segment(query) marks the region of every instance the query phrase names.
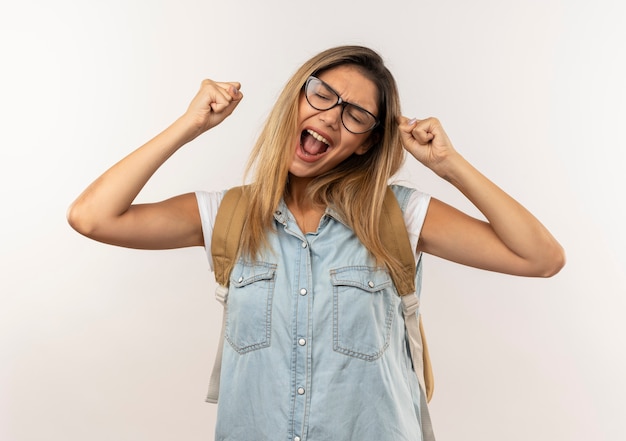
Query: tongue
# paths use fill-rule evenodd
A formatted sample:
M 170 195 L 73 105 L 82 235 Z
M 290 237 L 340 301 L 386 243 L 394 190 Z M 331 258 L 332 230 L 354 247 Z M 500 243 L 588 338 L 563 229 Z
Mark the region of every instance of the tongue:
M 302 146 L 304 151 L 310 155 L 316 155 L 325 152 L 328 146 L 324 142 L 319 141 L 309 134 L 307 134 L 302 141 Z

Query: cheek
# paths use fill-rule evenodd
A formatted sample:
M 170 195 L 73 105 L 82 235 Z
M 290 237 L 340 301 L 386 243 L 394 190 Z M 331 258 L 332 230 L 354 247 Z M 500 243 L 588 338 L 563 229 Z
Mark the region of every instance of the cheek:
M 298 104 L 298 118 L 300 122 L 304 120 L 313 115 L 313 114 L 315 110 L 310 106 L 306 100 L 306 99 L 302 93 L 300 97 Z

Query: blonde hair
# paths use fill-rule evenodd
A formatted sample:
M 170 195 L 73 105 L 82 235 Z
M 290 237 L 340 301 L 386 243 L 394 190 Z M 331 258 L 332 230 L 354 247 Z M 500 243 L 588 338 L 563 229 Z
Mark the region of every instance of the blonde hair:
M 386 248 L 379 236 L 380 213 L 389 179 L 398 171 L 404 159 L 397 122 L 401 110 L 396 83 L 380 56 L 371 49 L 359 46 L 340 46 L 323 51 L 303 64 L 287 83 L 273 108 L 251 154 L 248 164 L 247 173 L 254 169 L 254 178 L 250 188 L 250 201 L 248 217 L 242 234 L 241 253 L 255 257 L 261 249 L 267 245 L 267 235 L 273 227 L 273 216 L 281 198 L 285 196 L 288 189 L 288 169 L 293 156 L 291 146 L 298 137 L 298 104 L 303 85 L 308 77 L 344 65 L 354 66 L 378 87 L 378 116 L 380 123 L 369 136 L 374 143 L 364 155 L 352 155 L 332 170 L 318 177 L 309 185 L 308 192 L 315 202 L 325 205 L 331 205 L 340 213 L 359 239 L 380 264 L 384 264 L 395 278 L 402 273 L 400 263 Z

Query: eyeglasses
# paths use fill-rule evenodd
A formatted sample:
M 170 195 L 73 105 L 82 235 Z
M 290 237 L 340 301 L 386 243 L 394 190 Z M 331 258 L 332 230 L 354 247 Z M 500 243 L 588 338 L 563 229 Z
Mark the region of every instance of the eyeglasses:
M 379 124 L 379 120 L 370 112 L 359 106 L 345 101 L 327 84 L 314 76 L 310 76 L 307 80 L 304 87 L 305 95 L 307 101 L 314 109 L 323 111 L 331 109 L 339 105 L 342 105 L 341 118 L 343 126 L 350 132 L 356 134 L 363 134 L 373 129 Z

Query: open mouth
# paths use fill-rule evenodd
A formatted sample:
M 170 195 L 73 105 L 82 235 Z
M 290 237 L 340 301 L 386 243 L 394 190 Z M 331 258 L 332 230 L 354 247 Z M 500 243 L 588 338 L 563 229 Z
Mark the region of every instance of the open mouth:
M 300 142 L 301 149 L 303 153 L 307 156 L 318 156 L 324 154 L 328 149 L 330 145 L 329 141 L 325 138 L 311 129 L 307 129 L 302 132 Z

